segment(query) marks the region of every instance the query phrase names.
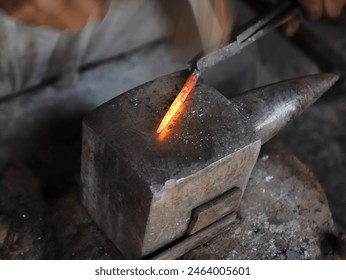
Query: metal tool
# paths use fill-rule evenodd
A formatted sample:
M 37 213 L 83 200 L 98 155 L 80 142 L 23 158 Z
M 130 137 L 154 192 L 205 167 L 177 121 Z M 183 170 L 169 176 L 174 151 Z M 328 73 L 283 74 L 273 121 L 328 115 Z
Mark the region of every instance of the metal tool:
M 257 20 L 242 32 L 228 45 L 220 49 L 210 53 L 204 56 L 196 61 L 194 67 L 201 73 L 209 69 L 219 63 L 229 58 L 238 53 L 243 49 L 249 45 L 255 42 L 259 39 L 263 37 L 272 31 L 285 24 L 294 18 L 300 15 L 301 10 L 300 10 L 299 6 L 291 1 L 285 1 L 277 7 L 272 11 L 266 15 Z
M 175 259 L 226 229 L 229 229 L 234 221 L 243 194 L 262 145 L 277 133 L 279 129 L 305 110 L 337 81 L 338 77 L 332 74 L 319 74 L 291 80 L 253 90 L 240 96 L 229 100 L 212 87 L 199 83 L 185 103 L 183 117 L 177 118 L 170 127 L 161 133 L 168 133 L 162 138 L 155 133 L 155 128 L 176 93 L 175 88 L 184 84 L 188 71 L 168 75 L 131 90 L 109 101 L 88 115 L 83 121 L 83 142 L 81 175 L 82 183 L 82 201 L 92 218 L 114 243 L 127 259 L 142 258 Z
M 192 71 L 192 72 L 187 81 L 163 118 L 156 132 L 159 133 L 166 127 L 184 102 L 196 83 L 202 73 L 207 70 L 238 53 L 243 49 L 265 35 L 288 22 L 293 18 L 299 15 L 300 9 L 296 4 L 289 1 L 284 2 L 271 12 L 265 16 L 257 20 L 237 36 L 231 43 L 224 47 L 208 54 L 191 63 L 189 67 Z

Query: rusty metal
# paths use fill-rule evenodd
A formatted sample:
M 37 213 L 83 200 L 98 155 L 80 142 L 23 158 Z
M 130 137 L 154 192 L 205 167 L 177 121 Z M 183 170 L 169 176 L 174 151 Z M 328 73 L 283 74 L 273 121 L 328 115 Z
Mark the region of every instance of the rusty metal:
M 242 193 L 237 199 L 243 194 L 262 143 L 266 141 L 291 119 L 303 111 L 333 84 L 338 78 L 334 75 L 330 74 L 305 77 L 261 88 L 236 99 L 228 100 L 213 88 L 203 84 L 198 84 L 193 91 L 185 109 L 184 117 L 176 121 L 170 129 L 171 134 L 161 142 L 157 139 L 156 128 L 163 115 L 186 79 L 188 72 L 179 72 L 153 81 L 132 90 L 104 104 L 87 116 L 83 122 L 82 181 L 82 201 L 95 221 L 115 244 L 126 258 L 140 258 L 158 253 L 163 248 L 169 247 L 182 240 L 191 240 L 194 245 L 206 239 L 202 232 L 209 233 L 200 226 L 189 236 L 187 232 L 189 228 L 193 228 L 193 215 L 200 206 L 213 201 L 235 187 L 239 188 Z M 222 222 L 222 217 L 219 224 L 210 218 L 210 226 L 204 219 L 202 224 L 213 231 L 213 225 L 230 225 Z M 203 215 L 210 216 L 205 207 Z M 223 212 L 220 203 L 217 212 Z

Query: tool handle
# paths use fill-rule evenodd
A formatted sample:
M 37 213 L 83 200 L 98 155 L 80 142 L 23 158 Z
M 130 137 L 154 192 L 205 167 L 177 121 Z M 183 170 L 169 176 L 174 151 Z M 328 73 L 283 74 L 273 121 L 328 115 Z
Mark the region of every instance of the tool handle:
M 301 11 L 300 7 L 295 3 L 291 3 L 287 8 L 282 10 L 282 12 L 279 11 L 282 9 L 277 9 L 277 16 L 273 18 L 266 24 L 262 26 L 257 30 L 247 37 L 241 36 L 245 33 L 241 33 L 241 34 L 237 36 L 237 40 L 241 47 L 241 49 L 254 42 L 258 39 L 265 36 L 266 35 L 272 31 L 283 25 L 287 23 L 295 17 L 300 15 Z M 289 2 L 284 2 L 287 3 Z M 277 7 L 280 8 L 282 7 Z
M 298 5 L 290 1 L 286 1 L 281 4 L 272 11 L 265 16 L 261 18 L 244 31 L 238 35 L 234 41 L 222 48 L 210 53 L 203 57 L 199 59 L 196 63 L 196 67 L 199 72 L 202 72 L 210 68 L 227 59 L 240 52 L 242 49 L 256 41 L 260 38 L 266 35 L 273 30 L 283 25 L 289 21 L 293 18 L 299 15 L 300 9 Z

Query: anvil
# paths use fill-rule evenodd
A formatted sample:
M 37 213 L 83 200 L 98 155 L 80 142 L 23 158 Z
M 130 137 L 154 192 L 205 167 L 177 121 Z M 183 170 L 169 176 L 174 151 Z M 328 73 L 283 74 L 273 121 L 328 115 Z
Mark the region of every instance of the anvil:
M 222 231 L 231 226 L 262 144 L 271 138 L 294 117 L 300 114 L 315 101 L 337 81 L 338 77 L 333 74 L 318 74 L 286 81 L 253 90 L 232 99 L 227 99 L 214 88 L 199 82 L 186 102 L 180 116 L 160 135 L 156 135 L 156 129 L 167 109 L 186 79 L 188 74 L 185 70 L 154 80 L 127 92 L 102 105 L 85 117 L 83 124 L 83 142 L 81 175 L 82 183 L 82 201 L 93 219 L 113 242 L 126 258 L 176 258 Z

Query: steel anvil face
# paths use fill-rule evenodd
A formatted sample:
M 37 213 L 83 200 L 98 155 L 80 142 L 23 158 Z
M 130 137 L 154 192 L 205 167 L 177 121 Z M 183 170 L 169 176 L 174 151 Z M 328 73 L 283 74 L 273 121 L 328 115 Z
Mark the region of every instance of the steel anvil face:
M 263 89 L 258 90 L 256 102 L 251 95 L 246 108 L 241 99 L 228 100 L 213 88 L 203 84 L 198 84 L 185 104 L 180 115 L 158 136 L 156 130 L 162 118 L 188 76 L 186 72 L 180 72 L 160 78 L 129 91 L 107 102 L 89 114 L 84 120 L 83 127 L 82 176 L 82 201 L 97 224 L 115 244 L 126 258 L 141 258 L 159 252 L 161 248 L 170 246 L 191 236 L 196 236 L 210 226 L 231 215 L 236 211 L 261 147 L 262 128 L 265 127 L 265 138 L 268 138 L 268 123 L 271 130 L 277 131 L 273 114 L 263 113 Z M 296 91 L 311 91 L 313 87 L 305 82 L 296 86 Z M 306 95 L 303 99 L 297 100 L 296 104 L 297 108 L 306 108 Z M 284 116 L 288 120 L 298 110 L 291 110 Z M 250 118 L 251 105 L 257 112 Z M 313 102 L 320 95 L 313 94 Z M 282 111 L 279 122 L 283 126 Z M 266 116 L 260 124 L 261 116 Z M 281 98 L 279 102 L 287 102 Z

